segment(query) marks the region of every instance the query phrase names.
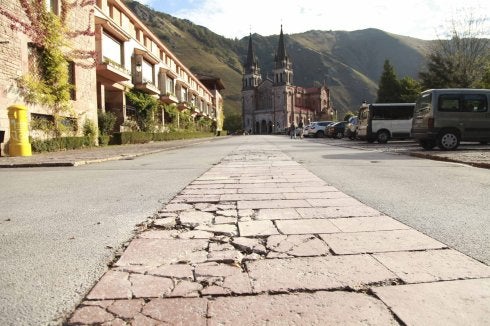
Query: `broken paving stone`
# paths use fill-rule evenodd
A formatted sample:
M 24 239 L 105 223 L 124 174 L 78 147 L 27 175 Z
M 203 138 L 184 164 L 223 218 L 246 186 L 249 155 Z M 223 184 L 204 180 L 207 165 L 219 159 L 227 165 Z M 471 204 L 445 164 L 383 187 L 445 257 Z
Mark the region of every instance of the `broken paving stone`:
M 272 221 L 268 220 L 261 221 L 238 222 L 238 226 L 240 231 L 240 237 L 253 236 L 260 236 L 278 234 L 278 232 Z
M 220 209 L 219 210 L 225 211 L 230 210 L 236 210 L 236 204 L 232 203 L 223 203 L 225 202 L 219 204 L 216 206 Z
M 167 212 L 159 211 L 157 215 L 157 219 L 171 218 L 175 218 L 177 217 L 177 213 L 173 212 Z
M 245 252 L 252 253 L 265 254 L 267 251 L 265 247 L 260 241 L 260 239 L 241 237 L 240 237 L 232 239 L 232 244 L 239 248 L 241 250 Z
M 174 285 L 172 280 L 168 278 L 154 276 L 150 275 L 133 274 L 129 277 L 132 284 L 131 288 L 133 295 L 137 298 L 144 298 L 159 297 L 168 296 L 172 292 Z
M 159 239 L 133 239 L 121 257 L 115 264 L 115 266 L 143 265 L 151 267 L 156 267 L 167 264 L 169 265 L 181 262 L 188 262 L 197 263 L 206 261 L 208 240 L 200 239 L 194 239 L 190 240 L 184 239 L 175 240 Z
M 257 214 L 257 220 L 283 220 L 296 219 L 300 219 L 302 218 L 295 208 L 277 208 L 275 209 L 260 209 Z
M 227 217 L 232 217 L 236 218 L 238 217 L 238 213 L 236 209 L 231 209 L 233 210 L 220 210 L 215 213 L 218 215 L 219 215 Z
M 215 204 L 207 203 L 197 203 L 194 205 L 195 209 L 206 212 L 213 212 L 219 209 L 217 207 Z
M 243 260 L 243 256 L 239 251 L 235 250 L 224 250 L 222 251 L 212 251 L 208 254 L 207 259 L 207 261 L 212 262 L 221 262 L 230 263 L 235 262 L 239 263 Z
M 180 211 L 184 211 L 193 209 L 193 206 L 189 204 L 181 203 L 175 203 L 173 204 L 167 204 L 164 209 L 164 210 L 161 211 L 161 213 L 176 212 Z
M 84 306 L 86 307 L 81 307 L 76 310 L 70 319 L 69 323 L 78 324 L 94 324 L 108 322 L 113 320 L 114 316 L 106 311 L 106 310 L 100 307 L 96 306 Z
M 195 282 L 185 281 L 181 281 L 176 284 L 174 289 L 170 295 L 168 296 L 173 297 L 199 297 L 199 293 L 203 288 L 204 287 L 200 284 Z
M 179 214 L 179 216 L 180 224 L 186 226 L 191 227 L 195 227 L 202 224 L 211 224 L 213 220 L 214 216 L 212 213 L 199 211 L 185 211 Z
M 241 219 L 246 218 L 250 218 L 254 216 L 254 210 L 252 209 L 240 209 L 242 210 L 238 210 L 238 217 Z
M 165 228 L 166 229 L 170 229 L 175 227 L 176 225 L 176 221 L 175 217 L 165 217 L 167 218 L 163 218 L 154 220 L 153 225 L 159 227 Z
M 173 279 L 180 279 L 193 280 L 194 276 L 193 272 L 194 268 L 192 266 L 184 264 L 177 264 L 175 265 L 165 265 L 147 270 L 147 274 L 152 275 L 165 277 L 169 277 Z
M 329 247 L 321 240 L 312 235 L 272 235 L 267 240 L 267 249 L 272 250 L 266 258 L 277 258 L 278 255 L 274 255 L 273 252 L 281 254 L 287 254 L 287 255 L 296 257 L 313 256 L 321 256 L 329 254 Z M 279 258 L 284 256 L 279 255 Z
M 129 280 L 129 273 L 111 270 L 108 270 L 90 292 L 87 296 L 87 299 L 92 300 L 120 299 L 128 299 L 132 298 L 131 283 Z
M 220 216 L 216 216 L 214 220 L 214 224 L 235 224 L 237 223 L 237 219 L 236 217 Z
M 196 266 L 195 270 L 196 280 L 202 282 L 209 284 L 202 292 L 203 295 L 211 295 L 228 294 L 232 293 L 239 294 L 252 293 L 250 281 L 248 274 L 242 271 L 241 267 L 225 264 L 208 263 L 210 264 L 203 264 Z
M 133 325 L 152 325 L 157 324 L 182 325 L 205 326 L 207 323 L 207 304 L 208 300 L 203 298 L 179 298 L 163 299 L 160 298 L 152 300 L 144 306 L 140 319 L 141 323 L 137 323 L 136 316 Z M 148 317 L 153 319 L 149 320 L 148 321 Z
M 110 312 L 119 317 L 128 319 L 133 317 L 135 315 L 140 312 L 142 308 L 145 303 L 143 299 L 134 299 L 130 300 L 116 300 L 106 309 Z
M 209 244 L 209 251 L 216 251 L 231 250 L 235 250 L 235 247 L 228 243 L 213 243 L 213 242 Z
M 217 225 L 200 225 L 195 228 L 198 230 L 212 232 L 216 234 L 222 234 L 226 236 L 235 236 L 238 234 L 236 225 L 226 224 L 219 224 Z

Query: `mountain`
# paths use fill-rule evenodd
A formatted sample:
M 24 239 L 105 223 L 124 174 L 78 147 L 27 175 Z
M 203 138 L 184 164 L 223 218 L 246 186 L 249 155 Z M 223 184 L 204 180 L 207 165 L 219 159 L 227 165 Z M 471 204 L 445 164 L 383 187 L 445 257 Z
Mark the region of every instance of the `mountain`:
M 392 34 L 376 29 L 366 29 L 351 32 L 343 31 L 322 31 L 314 30 L 297 34 L 285 35 L 286 50 L 292 61 L 294 74 L 294 85 L 306 87 L 317 86 L 325 83 L 331 90 L 334 108 L 339 111 L 339 116 L 348 111 L 355 111 L 363 100 L 373 101 L 376 99 L 377 85 L 382 72 L 385 59 L 389 60 L 400 78 L 407 76 L 416 78 L 425 62 L 425 57 L 430 45 L 428 41 Z M 193 72 L 213 75 L 221 78 L 226 88 L 223 92 L 225 103 L 225 117 L 241 113 L 241 89 L 242 65 L 247 55 L 248 37 L 240 39 L 229 39 L 214 33 L 206 28 L 152 9 L 135 1 L 127 0 L 126 4 L 145 25 L 149 27 L 174 54 Z M 274 56 L 278 42 L 278 35 L 264 36 L 252 34 L 253 42 L 263 77 L 272 73 Z

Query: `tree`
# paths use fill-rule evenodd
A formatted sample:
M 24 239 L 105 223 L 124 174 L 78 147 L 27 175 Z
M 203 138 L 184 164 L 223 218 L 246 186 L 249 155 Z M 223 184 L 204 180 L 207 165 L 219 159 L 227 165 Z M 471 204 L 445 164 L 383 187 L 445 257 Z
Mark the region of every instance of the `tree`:
M 478 87 L 485 77 L 485 69 L 481 69 L 489 64 L 490 39 L 483 37 L 489 33 L 485 26 L 487 19 L 475 17 L 472 13 L 468 13 L 460 20 L 453 19 L 450 23 L 449 29 L 445 39 L 439 39 L 435 41 L 428 56 L 426 69 L 419 73 L 422 83 L 423 88 L 427 89 L 434 88 L 459 88 Z
M 389 103 L 400 102 L 400 84 L 397 78 L 395 71 L 393 67 L 387 58 L 384 63 L 384 66 L 382 74 L 380 78 L 379 86 L 377 96 L 377 103 Z
M 410 103 L 415 102 L 422 90 L 422 88 L 420 82 L 410 77 L 405 77 L 400 80 L 399 79 L 400 89 L 400 102 L 405 103 Z

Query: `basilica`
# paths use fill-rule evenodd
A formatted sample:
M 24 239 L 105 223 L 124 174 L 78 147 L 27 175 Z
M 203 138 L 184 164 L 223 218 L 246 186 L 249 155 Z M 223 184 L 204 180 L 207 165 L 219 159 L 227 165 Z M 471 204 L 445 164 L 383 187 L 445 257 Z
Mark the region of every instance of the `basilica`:
M 293 122 L 297 127 L 300 122 L 306 125 L 313 121 L 326 120 L 332 120 L 333 114 L 330 98 L 330 91 L 326 86 L 305 88 L 293 85 L 293 67 L 292 62 L 286 51 L 283 31 L 281 27 L 278 46 L 274 59 L 275 65 L 270 79 L 269 75 L 263 80 L 258 61 L 253 49 L 252 34 L 249 38 L 248 51 L 243 73 L 242 98 L 242 109 L 243 127 L 245 131 L 256 134 L 271 134 L 285 131 Z

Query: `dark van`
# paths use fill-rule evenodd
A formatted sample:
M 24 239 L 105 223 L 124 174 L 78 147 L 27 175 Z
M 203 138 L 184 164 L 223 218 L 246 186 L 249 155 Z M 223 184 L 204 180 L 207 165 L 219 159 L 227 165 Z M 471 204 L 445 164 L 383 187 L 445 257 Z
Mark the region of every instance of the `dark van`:
M 490 113 L 489 109 L 490 97 L 490 89 L 433 89 L 422 92 L 416 103 L 411 131 L 413 139 L 416 139 L 423 148 L 428 150 L 433 149 L 436 145 L 443 150 L 453 150 L 457 148 L 461 141 L 473 141 L 485 143 L 490 141 Z

